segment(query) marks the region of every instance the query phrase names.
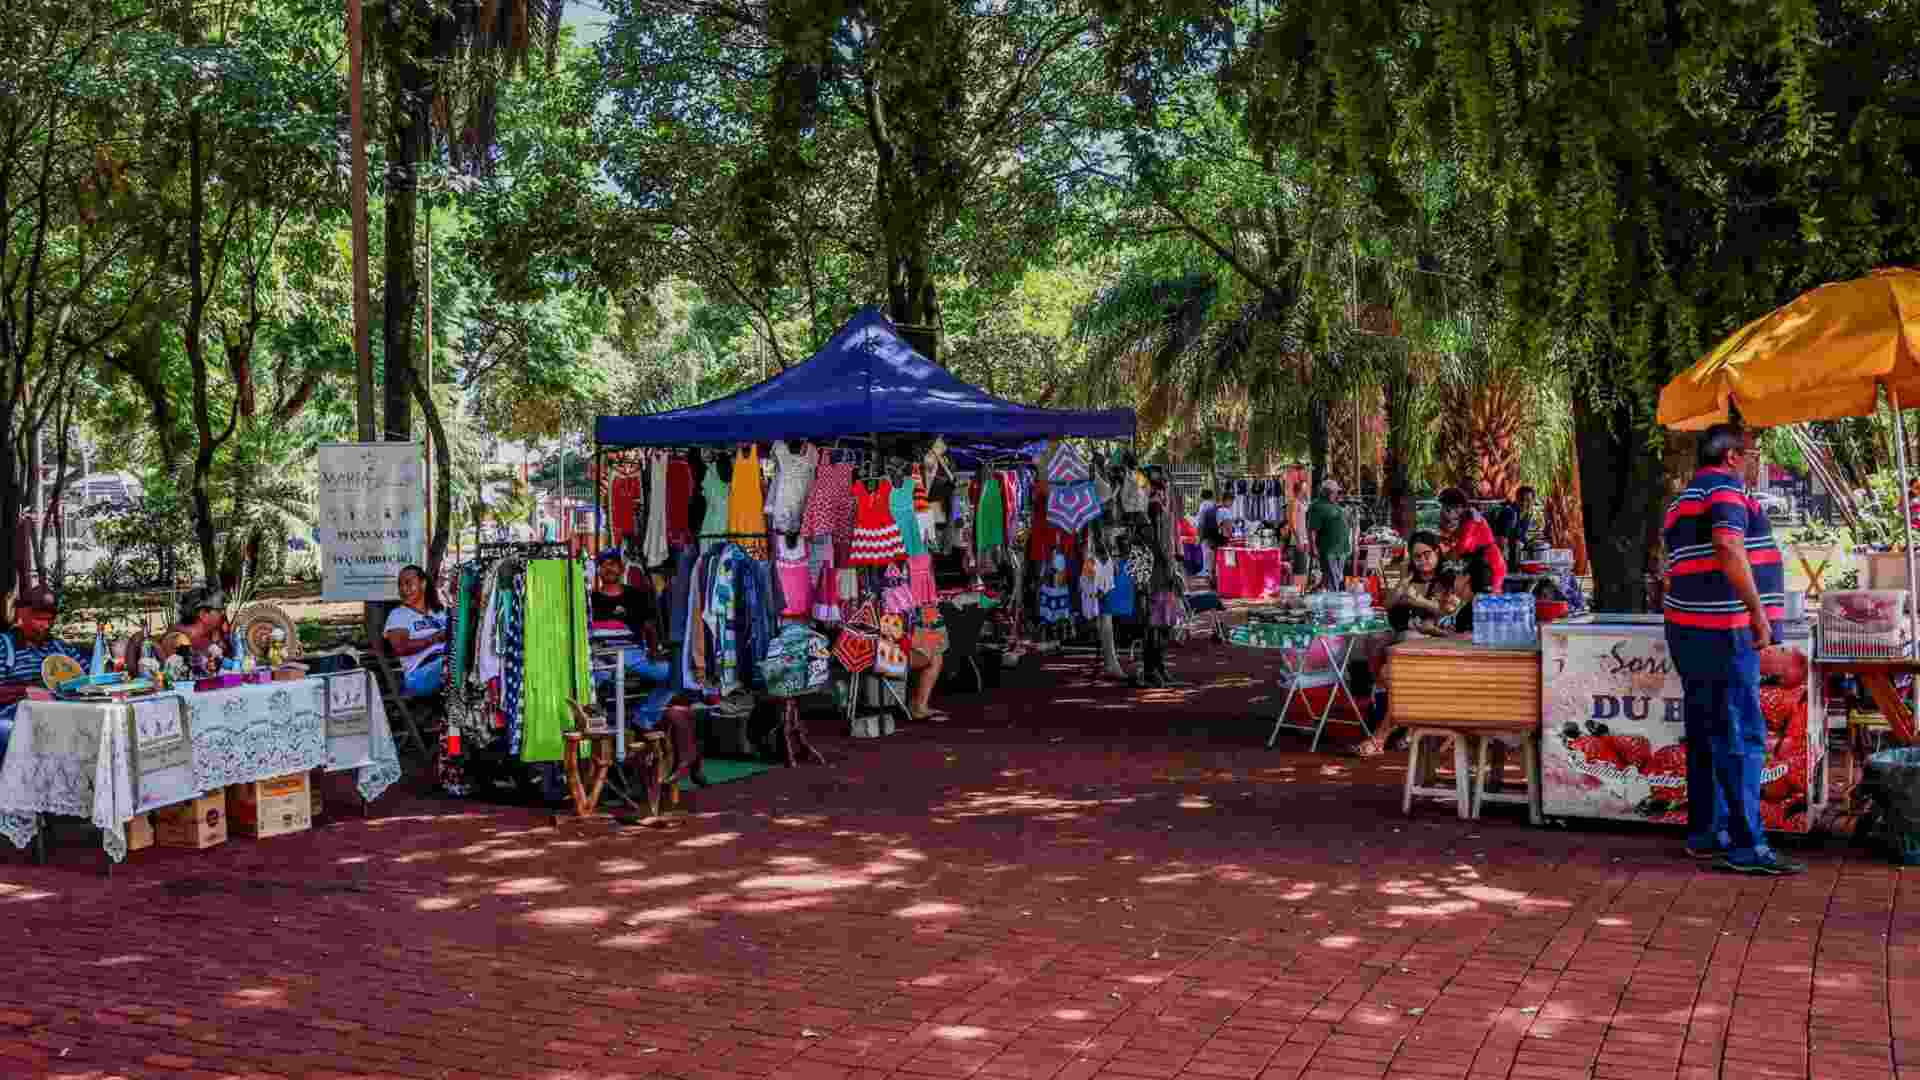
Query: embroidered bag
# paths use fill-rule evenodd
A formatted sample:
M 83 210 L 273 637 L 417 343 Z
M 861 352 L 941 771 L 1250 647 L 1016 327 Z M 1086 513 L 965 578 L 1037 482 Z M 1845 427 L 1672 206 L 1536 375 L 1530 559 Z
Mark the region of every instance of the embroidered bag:
M 912 610 L 916 605 L 909 578 L 896 567 L 887 572 L 886 584 L 882 596 L 886 612 L 903 614 Z
M 875 635 L 850 629 L 841 632 L 833 648 L 834 656 L 850 674 L 859 674 L 871 669 L 874 664 L 878 640 Z
M 765 658 L 761 661 L 761 671 L 768 695 L 776 697 L 796 697 L 821 688 L 827 682 L 829 649 L 825 637 L 800 624 L 787 624 L 769 644 Z
M 871 597 L 862 600 L 848 617 L 846 621 L 847 625 L 869 631 L 877 629 L 879 622 L 879 612 Z

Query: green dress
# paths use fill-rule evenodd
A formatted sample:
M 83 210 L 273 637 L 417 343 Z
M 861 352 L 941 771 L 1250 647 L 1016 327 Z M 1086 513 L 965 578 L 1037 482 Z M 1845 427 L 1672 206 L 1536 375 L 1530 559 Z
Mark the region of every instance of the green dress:
M 977 554 L 983 554 L 1005 544 L 1005 508 L 1003 490 L 997 474 L 987 473 L 982 478 L 982 492 L 975 517 L 975 549 Z

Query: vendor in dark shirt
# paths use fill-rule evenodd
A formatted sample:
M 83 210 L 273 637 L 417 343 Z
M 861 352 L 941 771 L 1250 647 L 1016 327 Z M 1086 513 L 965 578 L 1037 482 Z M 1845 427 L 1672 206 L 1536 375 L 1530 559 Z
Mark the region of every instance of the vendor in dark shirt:
M 590 617 L 595 631 L 624 628 L 642 648 L 629 649 L 624 655 L 627 670 L 663 683 L 669 678 L 670 666 L 660 646 L 657 599 L 654 590 L 627 584 L 624 558 L 616 548 L 602 553 L 598 562 L 595 585 L 590 595 Z

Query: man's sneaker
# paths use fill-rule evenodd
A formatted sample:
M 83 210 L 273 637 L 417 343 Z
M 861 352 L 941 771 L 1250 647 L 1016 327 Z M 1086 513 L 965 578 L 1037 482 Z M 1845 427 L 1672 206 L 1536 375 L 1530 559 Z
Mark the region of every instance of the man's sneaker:
M 1709 861 L 1724 858 L 1726 854 L 1726 849 L 1721 847 L 1701 848 L 1688 845 L 1685 849 L 1685 853 L 1688 858 L 1698 861 Z
M 1776 853 L 1772 853 L 1766 859 L 1745 863 L 1735 862 L 1728 858 L 1721 858 L 1715 865 L 1716 869 L 1745 874 L 1768 876 L 1786 876 L 1804 873 L 1807 869 L 1806 865 L 1782 857 Z

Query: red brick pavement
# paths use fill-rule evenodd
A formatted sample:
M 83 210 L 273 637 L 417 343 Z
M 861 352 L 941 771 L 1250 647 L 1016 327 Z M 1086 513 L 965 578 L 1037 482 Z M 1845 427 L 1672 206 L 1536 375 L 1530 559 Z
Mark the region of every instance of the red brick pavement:
M 1814 872 L 1782 883 L 1717 876 L 1675 858 L 1673 833 L 1611 828 L 1529 828 L 1512 817 L 1468 825 L 1430 808 L 1408 821 L 1398 811 L 1400 764 L 1305 753 L 1300 740 L 1269 753 L 1247 702 L 1263 693 L 1223 652 L 1178 657 L 1197 688 L 1149 693 L 1083 683 L 1071 665 L 972 703 L 956 697 L 954 721 L 871 742 L 821 738 L 835 765 L 776 772 L 700 793 L 694 817 L 676 830 L 625 829 L 606 821 L 555 827 L 534 811 L 393 795 L 373 821 L 348 818 L 307 834 L 201 852 L 142 851 L 108 881 L 78 841 L 39 869 L 14 856 L 0 868 L 0 1076 L 638 1077 L 689 1080 L 1161 1080 L 1686 1078 L 1920 1076 L 1920 979 L 1905 968 L 1920 943 L 1910 878 L 1839 849 L 1806 851 Z

